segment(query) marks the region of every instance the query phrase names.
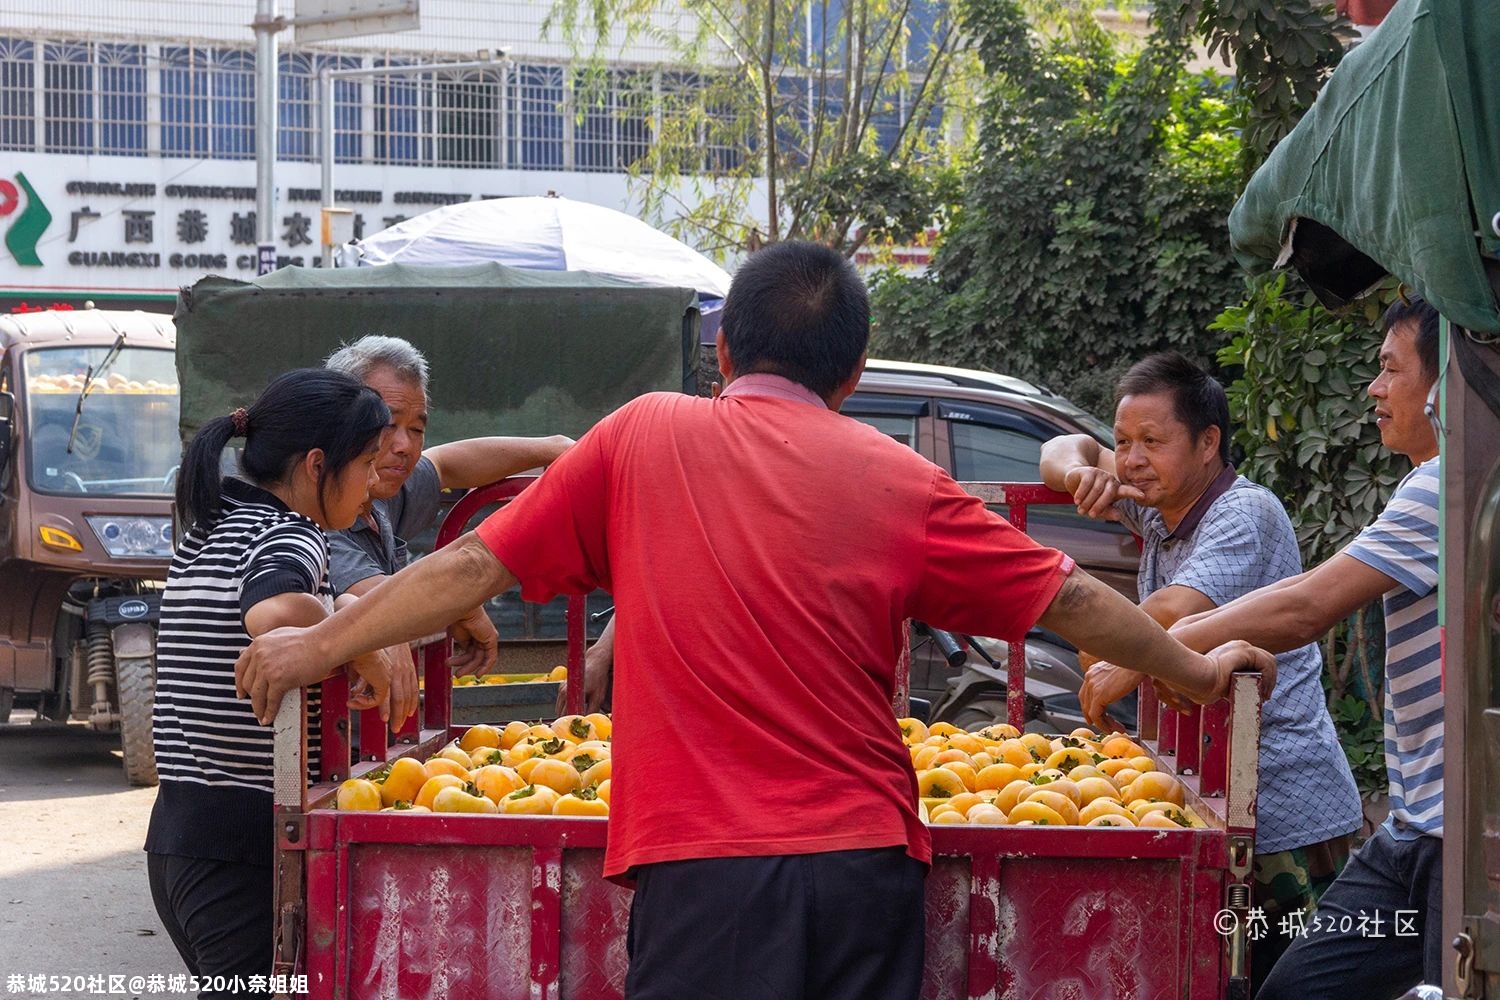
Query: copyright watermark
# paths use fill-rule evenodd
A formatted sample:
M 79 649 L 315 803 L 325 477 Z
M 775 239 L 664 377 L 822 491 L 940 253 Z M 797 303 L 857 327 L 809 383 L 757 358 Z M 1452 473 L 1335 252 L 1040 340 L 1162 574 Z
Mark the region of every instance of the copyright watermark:
M 1362 910 L 1355 914 L 1328 914 L 1317 912 L 1310 914 L 1300 910 L 1283 914 L 1278 918 L 1276 927 L 1282 937 L 1303 937 L 1319 935 L 1355 935 L 1372 939 L 1416 937 L 1420 935 L 1420 910 L 1375 911 L 1368 913 Z M 1258 941 L 1270 934 L 1271 923 L 1262 907 L 1252 907 L 1242 915 L 1239 911 L 1226 908 L 1216 912 L 1213 919 L 1214 930 L 1222 936 L 1228 937 L 1243 928 L 1248 940 Z
M 307 976 L 197 976 L 185 974 L 153 974 L 147 975 L 95 974 L 56 975 L 9 973 L 4 978 L 4 991 L 10 995 L 128 996 L 135 997 L 157 994 L 176 994 L 201 992 L 259 994 L 306 994 L 308 990 Z

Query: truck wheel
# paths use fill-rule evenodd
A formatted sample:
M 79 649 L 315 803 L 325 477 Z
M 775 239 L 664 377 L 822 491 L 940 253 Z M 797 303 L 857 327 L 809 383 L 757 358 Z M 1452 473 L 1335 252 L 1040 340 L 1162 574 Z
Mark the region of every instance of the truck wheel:
M 154 658 L 117 658 L 115 665 L 121 720 L 121 736 L 126 778 L 131 785 L 151 787 L 158 784 L 154 752 L 152 718 L 154 695 Z

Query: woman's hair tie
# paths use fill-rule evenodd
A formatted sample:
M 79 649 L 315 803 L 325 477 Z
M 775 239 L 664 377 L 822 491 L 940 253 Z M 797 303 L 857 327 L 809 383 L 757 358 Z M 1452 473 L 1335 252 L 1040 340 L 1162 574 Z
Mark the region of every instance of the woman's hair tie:
M 234 431 L 236 436 L 244 437 L 247 434 L 249 426 L 249 418 L 248 411 L 243 407 L 239 407 L 232 411 L 230 415 Z

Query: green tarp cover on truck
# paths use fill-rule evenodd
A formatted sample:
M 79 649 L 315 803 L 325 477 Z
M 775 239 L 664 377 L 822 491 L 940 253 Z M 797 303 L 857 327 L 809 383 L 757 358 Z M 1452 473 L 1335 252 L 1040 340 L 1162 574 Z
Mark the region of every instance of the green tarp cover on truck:
M 698 341 L 696 295 L 692 289 L 638 286 L 583 272 L 544 272 L 487 264 L 453 267 L 396 266 L 346 269 L 286 268 L 250 282 L 208 276 L 182 292 L 177 313 L 177 364 L 182 388 L 181 427 L 186 441 L 204 421 L 251 402 L 270 379 L 291 368 L 317 366 L 341 344 L 373 332 L 402 337 L 417 346 L 429 359 L 432 414 L 427 441 L 432 444 L 471 436 L 567 434 L 576 438 L 605 415 L 643 392 L 691 390 Z
M 1346 56 L 1309 111 L 1254 176 L 1230 217 L 1231 242 L 1238 261 L 1254 272 L 1288 264 L 1296 268 L 1328 306 L 1337 306 L 1366 292 L 1388 272 L 1408 283 L 1451 321 L 1477 332 L 1500 333 L 1500 314 L 1482 263 L 1500 254 L 1500 5 L 1492 0 L 1401 0 L 1378 29 Z

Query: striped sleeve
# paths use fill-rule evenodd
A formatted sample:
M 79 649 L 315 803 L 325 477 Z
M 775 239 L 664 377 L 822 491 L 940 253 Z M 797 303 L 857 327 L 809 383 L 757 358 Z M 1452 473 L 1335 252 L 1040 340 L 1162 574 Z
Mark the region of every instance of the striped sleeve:
M 1400 484 L 1382 514 L 1345 549 L 1345 553 L 1381 572 L 1417 597 L 1431 593 L 1438 585 L 1438 484 L 1435 459 L 1415 468 Z
M 316 526 L 304 520 L 287 520 L 267 530 L 247 553 L 242 575 L 239 605 L 242 618 L 255 605 L 271 597 L 285 593 L 319 594 L 328 561 L 327 539 Z

